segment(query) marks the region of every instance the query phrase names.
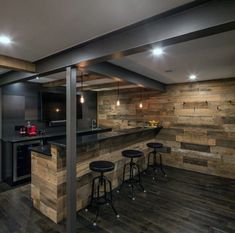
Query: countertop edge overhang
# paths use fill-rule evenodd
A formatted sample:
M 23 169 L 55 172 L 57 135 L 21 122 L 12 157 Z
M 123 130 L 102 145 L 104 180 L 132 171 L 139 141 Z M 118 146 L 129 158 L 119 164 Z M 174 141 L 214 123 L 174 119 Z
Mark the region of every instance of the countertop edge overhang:
M 5 142 L 15 143 L 29 141 L 44 139 L 47 139 L 55 137 L 61 137 L 66 136 L 66 134 L 63 130 L 63 132 L 51 132 L 46 134 L 34 136 L 15 136 L 3 137 L 1 140 Z M 95 134 L 99 132 L 105 132 L 113 130 L 111 129 L 113 128 L 108 128 L 98 127 L 100 128 L 90 129 L 78 130 L 77 133 L 78 136 L 82 134 Z
M 114 131 L 107 132 L 94 134 L 90 135 L 80 136 L 77 137 L 77 146 L 85 146 L 91 144 L 92 144 L 113 138 L 119 137 L 122 136 L 127 136 L 132 134 L 153 133 L 157 135 L 157 133 L 163 128 L 161 127 L 150 128 L 146 127 L 148 128 L 136 128 L 126 129 Z M 62 139 L 60 139 L 52 141 L 48 141 L 49 145 L 50 146 L 39 147 L 35 147 L 31 149 L 33 151 L 37 153 L 43 154 L 47 156 L 51 156 L 50 144 L 51 145 L 56 146 L 62 148 L 62 149 L 66 149 L 66 138 Z
M 132 134 L 147 132 L 153 132 L 157 133 L 160 131 L 161 127 L 151 128 L 150 127 L 142 128 L 138 128 L 125 129 L 121 130 L 107 132 L 96 134 L 81 136 L 77 137 L 77 146 L 81 146 L 90 144 L 106 140 L 112 138 L 123 136 L 126 136 Z M 66 148 L 66 139 L 60 140 L 61 139 L 53 141 L 48 141 L 49 144 L 57 146 L 64 148 Z

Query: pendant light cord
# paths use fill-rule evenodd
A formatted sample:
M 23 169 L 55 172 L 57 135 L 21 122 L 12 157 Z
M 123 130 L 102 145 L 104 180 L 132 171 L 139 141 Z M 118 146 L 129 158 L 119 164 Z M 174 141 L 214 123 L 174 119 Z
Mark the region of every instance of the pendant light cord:
M 119 99 L 119 80 L 118 82 L 118 101 Z
M 81 93 L 83 93 L 83 74 L 82 72 L 81 79 Z

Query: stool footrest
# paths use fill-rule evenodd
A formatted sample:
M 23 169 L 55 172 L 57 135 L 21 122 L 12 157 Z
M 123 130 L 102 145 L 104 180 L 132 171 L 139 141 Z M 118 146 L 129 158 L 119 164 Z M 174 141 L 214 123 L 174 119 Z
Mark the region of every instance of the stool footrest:
M 108 172 L 114 170 L 114 163 L 107 161 L 94 161 L 90 164 L 90 168 L 92 171 L 99 172 L 101 176 L 94 177 L 92 180 L 92 186 L 90 202 L 86 209 L 93 206 L 94 204 L 96 207 L 96 216 L 93 225 L 96 225 L 97 218 L 99 217 L 100 207 L 102 205 L 109 204 L 114 212 L 116 216 L 119 216 L 116 210 L 113 205 L 112 188 L 112 184 L 110 180 L 105 176 L 104 175 L 105 172 Z
M 100 205 L 104 205 L 111 202 L 111 199 L 105 199 L 104 197 L 100 197 L 98 198 L 94 198 L 93 202 L 94 200 L 94 204 Z
M 134 178 L 132 179 L 128 179 L 124 181 L 125 183 L 130 184 L 138 184 L 139 182 L 140 181 Z
M 134 192 L 134 186 L 139 185 L 139 186 L 145 193 L 145 190 L 142 184 L 141 179 L 140 169 L 138 164 L 133 162 L 133 158 L 130 159 L 132 160 L 128 163 L 124 165 L 123 174 L 122 184 L 121 184 L 119 188 L 119 192 L 121 191 L 122 187 L 126 184 L 130 185 L 131 187 L 131 199 L 133 200 L 135 199 Z M 129 178 L 126 179 L 125 177 L 126 175 L 126 168 L 128 165 L 129 174 Z M 134 170 L 137 170 L 137 173 L 134 177 Z M 137 178 L 137 179 L 135 178 L 136 176 Z
M 162 161 L 162 155 L 159 151 L 158 149 L 160 149 L 161 151 L 164 147 L 160 148 L 157 148 L 157 151 L 156 149 L 156 147 L 153 151 L 149 152 L 148 156 L 148 160 L 147 167 L 146 171 L 148 171 L 150 168 L 154 170 L 154 174 L 155 173 L 153 178 L 155 179 L 156 178 L 155 175 L 156 177 L 156 172 L 160 171 L 165 177 L 166 175 L 166 174 L 163 168 Z M 153 157 L 153 161 L 151 165 L 150 163 L 150 158 Z M 157 161 L 157 157 L 159 157 L 159 164 Z

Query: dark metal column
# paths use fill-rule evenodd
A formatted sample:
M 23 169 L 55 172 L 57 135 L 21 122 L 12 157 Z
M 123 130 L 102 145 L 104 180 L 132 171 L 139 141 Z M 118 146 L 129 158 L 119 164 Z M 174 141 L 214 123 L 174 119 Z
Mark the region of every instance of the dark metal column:
M 66 159 L 67 181 L 67 185 L 66 189 L 67 195 L 67 221 L 66 225 L 67 233 L 76 233 L 76 68 L 67 67 L 66 70 Z

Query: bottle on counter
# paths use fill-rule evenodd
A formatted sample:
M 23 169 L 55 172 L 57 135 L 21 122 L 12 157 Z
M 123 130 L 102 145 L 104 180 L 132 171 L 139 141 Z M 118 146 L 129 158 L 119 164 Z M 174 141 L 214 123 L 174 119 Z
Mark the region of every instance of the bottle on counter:
M 27 135 L 30 136 L 36 136 L 37 134 L 37 127 L 35 125 L 31 125 L 31 123 L 29 120 L 27 123 L 27 128 L 26 126 L 27 130 Z
M 21 127 L 19 131 L 20 136 L 26 136 L 26 127 Z

